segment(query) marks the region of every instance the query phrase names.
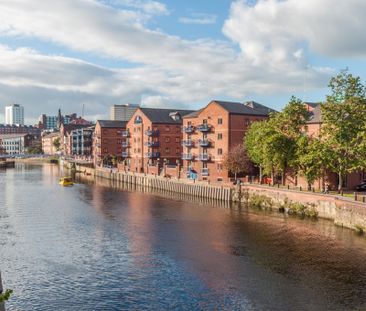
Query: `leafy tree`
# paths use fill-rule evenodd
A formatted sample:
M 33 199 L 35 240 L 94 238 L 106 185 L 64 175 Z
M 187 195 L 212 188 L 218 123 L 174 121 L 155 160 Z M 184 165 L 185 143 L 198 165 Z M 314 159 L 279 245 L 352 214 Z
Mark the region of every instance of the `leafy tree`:
M 325 165 L 326 161 L 326 156 L 330 154 L 326 151 L 326 146 L 321 142 L 319 138 L 303 135 L 297 140 L 296 153 L 296 166 L 298 169 L 298 173 L 302 174 L 306 179 L 308 186 L 308 190 L 311 190 L 311 185 L 319 178 L 324 174 Z
M 60 149 L 61 144 L 60 142 L 60 138 L 58 137 L 54 140 L 53 141 L 53 145 L 56 149 L 58 152 Z
M 232 148 L 229 152 L 224 155 L 223 164 L 225 168 L 235 175 L 235 182 L 237 179 L 237 174 L 242 173 L 248 173 L 251 169 L 251 164 L 243 146 L 243 145 L 239 144 Z
M 322 141 L 327 148 L 327 167 L 333 172 L 338 173 L 338 190 L 341 191 L 344 175 L 366 167 L 366 105 L 365 88 L 360 81 L 360 78 L 347 73 L 347 71 L 342 71 L 330 80 L 329 86 L 331 90 L 331 95 L 327 96 L 327 101 L 321 107 L 322 124 L 321 131 L 321 137 Z

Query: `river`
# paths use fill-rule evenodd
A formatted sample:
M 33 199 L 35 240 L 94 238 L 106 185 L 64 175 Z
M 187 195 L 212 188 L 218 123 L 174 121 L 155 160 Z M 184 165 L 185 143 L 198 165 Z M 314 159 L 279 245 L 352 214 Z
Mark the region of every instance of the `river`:
M 8 310 L 235 310 L 366 310 L 366 239 L 350 230 L 337 227 L 327 220 L 304 220 L 275 213 L 266 213 L 235 206 L 224 206 L 174 195 L 123 190 L 108 187 L 109 180 L 77 184 L 72 187 L 60 187 L 57 180 L 63 173 L 57 166 L 17 164 L 16 168 L 0 172 L 0 267 L 5 288 L 13 289 L 14 293 L 7 305 Z

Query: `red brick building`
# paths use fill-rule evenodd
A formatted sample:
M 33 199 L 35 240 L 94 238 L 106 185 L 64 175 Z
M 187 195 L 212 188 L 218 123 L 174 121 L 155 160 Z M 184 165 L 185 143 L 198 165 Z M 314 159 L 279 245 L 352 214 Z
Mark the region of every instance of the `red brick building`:
M 304 103 L 311 115 L 309 120 L 306 125 L 306 131 L 309 136 L 318 136 L 320 133 L 322 123 L 321 108 L 321 104 L 308 103 Z M 364 170 L 348 174 L 344 177 L 343 184 L 343 188 L 350 190 L 355 189 L 356 185 L 360 184 L 364 180 L 366 179 L 366 174 Z M 323 190 L 325 181 L 329 182 L 331 190 L 336 190 L 338 183 L 338 178 L 337 173 L 327 172 L 324 177 L 320 178 L 314 182 L 313 187 L 317 190 Z M 299 177 L 296 181 L 290 176 L 287 181 L 287 183 L 292 184 L 296 183 L 299 186 L 301 186 L 306 189 L 307 187 L 307 183 L 304 177 Z
M 214 182 L 219 181 L 229 181 L 231 176 L 227 170 L 223 167 L 223 157 L 233 147 L 239 144 L 243 144 L 243 138 L 247 130 L 252 122 L 259 121 L 267 118 L 270 112 L 275 111 L 269 108 L 255 102 L 242 103 L 219 101 L 213 100 L 206 107 L 183 117 L 183 133 L 184 137 L 182 143 L 184 147 L 182 156 L 184 169 L 187 177 Z
M 173 166 L 181 162 L 182 144 L 181 146 L 182 136 L 181 126 L 183 122 L 182 118 L 193 111 L 185 110 L 168 109 L 152 108 L 138 108 L 132 116 L 130 120 L 127 124 L 126 132 L 123 134 L 128 138 L 124 145 L 123 153 L 126 157 L 124 169 L 136 172 L 142 172 L 156 174 L 160 174 L 163 164 L 169 165 Z
M 126 136 L 122 136 L 126 129 L 126 121 L 102 120 L 98 120 L 95 127 L 93 139 L 93 156 L 94 166 L 103 166 L 103 160 L 105 165 L 107 157 L 115 159 L 115 161 L 122 161 L 125 155 L 122 152 L 122 146 L 126 141 Z

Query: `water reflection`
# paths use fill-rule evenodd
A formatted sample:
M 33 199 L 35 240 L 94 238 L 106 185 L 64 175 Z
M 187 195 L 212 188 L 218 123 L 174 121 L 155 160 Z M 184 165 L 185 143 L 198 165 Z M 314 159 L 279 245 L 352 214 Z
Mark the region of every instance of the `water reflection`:
M 305 221 L 279 214 L 255 212 L 246 208 L 158 191 L 145 190 L 100 179 L 79 180 L 79 184 L 67 188 L 58 186 L 59 177 L 68 174 L 51 165 L 37 166 L 17 165 L 16 169 L 0 172 L 0 263 L 6 287 L 15 289 L 15 294 L 8 306 L 10 310 L 198 310 L 361 310 L 366 308 L 366 265 L 365 261 L 366 241 L 349 230 L 336 227 L 329 221 Z

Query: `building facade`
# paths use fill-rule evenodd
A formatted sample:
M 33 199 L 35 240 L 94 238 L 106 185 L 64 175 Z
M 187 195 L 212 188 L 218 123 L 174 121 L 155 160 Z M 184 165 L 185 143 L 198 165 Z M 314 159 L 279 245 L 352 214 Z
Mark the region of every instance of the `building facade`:
M 129 121 L 139 106 L 138 105 L 130 104 L 126 104 L 122 105 L 115 105 L 111 106 L 110 117 L 111 120 L 124 121 Z
M 4 135 L 0 135 L 0 141 L 1 149 L 3 149 L 4 150 L 6 154 L 13 155 L 17 155 L 26 153 L 27 149 L 27 148 L 31 147 L 34 140 L 33 136 L 29 134 L 6 134 Z
M 42 150 L 45 155 L 54 155 L 58 153 L 59 152 L 59 148 L 56 148 L 55 143 L 56 139 L 60 141 L 60 137 L 58 132 L 53 132 L 42 137 Z
M 182 137 L 181 127 L 183 122 L 183 117 L 193 111 L 185 110 L 165 109 L 155 108 L 138 108 L 127 124 L 126 130 L 123 134 L 127 139 L 123 146 L 124 165 L 126 170 L 142 173 L 142 172 L 149 173 L 160 174 L 160 170 L 164 164 L 174 166 L 181 163 L 181 157 L 182 147 L 181 143 Z
M 20 105 L 16 104 L 12 104 L 14 105 L 6 106 L 5 109 L 5 123 L 11 125 L 15 124 L 18 125 L 24 125 L 24 107 Z
M 126 122 L 124 121 L 98 120 L 95 126 L 93 138 L 93 159 L 95 167 L 107 165 L 111 165 L 112 159 L 116 166 L 116 162 L 122 160 L 122 145 L 126 142 L 126 137 L 122 135 L 126 130 Z
M 92 125 L 91 127 L 79 128 L 70 131 L 69 135 L 68 136 L 69 142 L 68 144 L 70 149 L 69 153 L 73 156 L 90 157 L 92 156 L 92 152 L 93 138 L 94 128 Z
M 56 116 L 49 116 L 45 114 L 42 114 L 39 118 L 39 120 L 38 127 L 44 130 L 54 130 L 58 128 L 57 125 L 58 117 Z
M 223 162 L 225 154 L 231 151 L 229 150 L 239 144 L 243 144 L 243 139 L 247 130 L 252 122 L 260 121 L 268 118 L 269 113 L 275 111 L 255 102 L 242 103 L 219 101 L 213 100 L 206 107 L 196 112 L 190 114 L 183 117 L 183 152 L 182 156 L 183 162 L 184 172 L 187 178 L 213 182 L 230 181 L 231 175 L 224 166 Z
M 4 124 L 0 124 L 0 135 L 9 134 L 28 134 L 39 137 L 41 133 L 41 129 L 38 128 L 33 126 L 21 125 L 14 125 Z

